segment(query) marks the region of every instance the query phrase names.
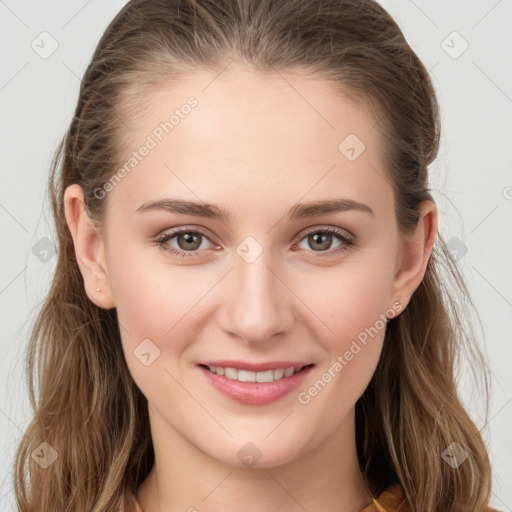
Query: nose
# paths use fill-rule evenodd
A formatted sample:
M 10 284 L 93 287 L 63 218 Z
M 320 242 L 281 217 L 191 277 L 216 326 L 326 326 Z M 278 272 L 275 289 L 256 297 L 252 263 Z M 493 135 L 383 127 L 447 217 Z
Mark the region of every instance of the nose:
M 272 260 L 271 251 L 263 251 L 255 261 L 250 262 L 235 254 L 233 268 L 226 277 L 224 285 L 222 303 L 219 318 L 220 325 L 224 332 L 237 337 L 249 344 L 260 344 L 273 339 L 278 335 L 289 332 L 295 319 L 294 310 L 294 297 L 284 271 Z

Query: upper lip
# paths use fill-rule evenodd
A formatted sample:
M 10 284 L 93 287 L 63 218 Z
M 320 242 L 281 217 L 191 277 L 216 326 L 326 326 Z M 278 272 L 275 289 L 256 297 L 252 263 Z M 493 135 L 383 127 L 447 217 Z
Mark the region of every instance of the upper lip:
M 261 363 L 255 363 L 243 361 L 223 360 L 203 362 L 202 365 L 229 368 L 233 368 L 239 370 L 245 370 L 257 372 L 273 370 L 280 368 L 286 369 L 292 367 L 297 371 L 313 363 L 306 362 L 288 361 L 272 361 Z

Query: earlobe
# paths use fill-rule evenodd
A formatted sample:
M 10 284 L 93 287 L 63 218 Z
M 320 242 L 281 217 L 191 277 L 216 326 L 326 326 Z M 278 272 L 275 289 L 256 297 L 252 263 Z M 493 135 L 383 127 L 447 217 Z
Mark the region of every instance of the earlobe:
M 64 206 L 66 221 L 72 237 L 74 246 L 76 259 L 82 275 L 86 294 L 93 303 L 102 308 L 109 309 L 115 307 L 108 277 L 103 238 L 88 216 L 84 208 L 85 204 L 82 188 L 76 183 L 67 187 L 64 194 Z
M 437 234 L 437 207 L 433 201 L 428 200 L 421 203 L 420 208 L 420 214 L 418 224 L 414 232 L 403 237 L 401 241 L 400 258 L 400 263 L 393 282 L 392 296 L 394 301 L 399 301 L 404 309 L 409 302 L 412 295 L 421 283 L 424 277 L 429 259 L 431 255 Z

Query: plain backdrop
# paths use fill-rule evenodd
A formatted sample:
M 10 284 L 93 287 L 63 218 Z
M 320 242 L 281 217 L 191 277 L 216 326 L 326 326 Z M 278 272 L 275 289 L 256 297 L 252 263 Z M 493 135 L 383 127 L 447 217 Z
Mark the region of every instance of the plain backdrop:
M 512 239 L 512 0 L 384 0 L 383 4 L 396 20 L 433 77 L 442 112 L 442 146 L 437 162 L 431 167 L 431 186 L 440 211 L 440 230 L 459 260 L 483 322 L 484 334 L 482 340 L 492 371 L 492 394 L 488 421 L 481 420 L 478 398 L 470 386 L 461 382 L 461 393 L 470 413 L 487 440 L 494 471 L 493 505 L 503 511 L 512 511 L 512 445 L 511 441 L 512 407 Z M 0 118 L 1 162 L 0 214 L 1 236 L 0 295 L 1 306 L 0 409 L 0 510 L 15 511 L 12 463 L 16 446 L 31 417 L 23 365 L 30 325 L 47 290 L 56 260 L 53 247 L 53 227 L 48 207 L 44 202 L 48 172 L 52 156 L 71 119 L 76 104 L 81 77 L 106 26 L 124 4 L 126 0 L 0 0 Z

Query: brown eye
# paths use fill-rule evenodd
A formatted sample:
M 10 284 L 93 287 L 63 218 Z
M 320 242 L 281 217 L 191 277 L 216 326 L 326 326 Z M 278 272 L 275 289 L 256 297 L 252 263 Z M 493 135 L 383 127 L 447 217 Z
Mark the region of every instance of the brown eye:
M 309 246 L 315 250 L 319 250 L 321 251 L 330 249 L 333 239 L 333 235 L 325 233 L 316 233 L 307 236 Z
M 321 253 L 313 256 L 318 257 L 327 256 L 343 252 L 355 244 L 354 238 L 346 232 L 333 228 L 323 228 L 308 232 L 301 240 L 298 245 L 299 248 L 306 249 L 310 252 Z M 302 246 L 299 244 L 305 244 Z
M 189 229 L 180 229 L 160 236 L 154 243 L 164 250 L 176 256 L 184 258 L 200 256 L 202 250 L 208 249 L 208 242 L 213 245 L 207 236 L 201 232 Z M 175 239 L 174 245 L 169 243 Z
M 183 232 L 176 235 L 175 236 L 179 247 L 184 250 L 190 251 L 196 250 L 200 247 L 201 243 L 201 239 L 202 235 L 201 234 L 197 234 L 193 232 Z

